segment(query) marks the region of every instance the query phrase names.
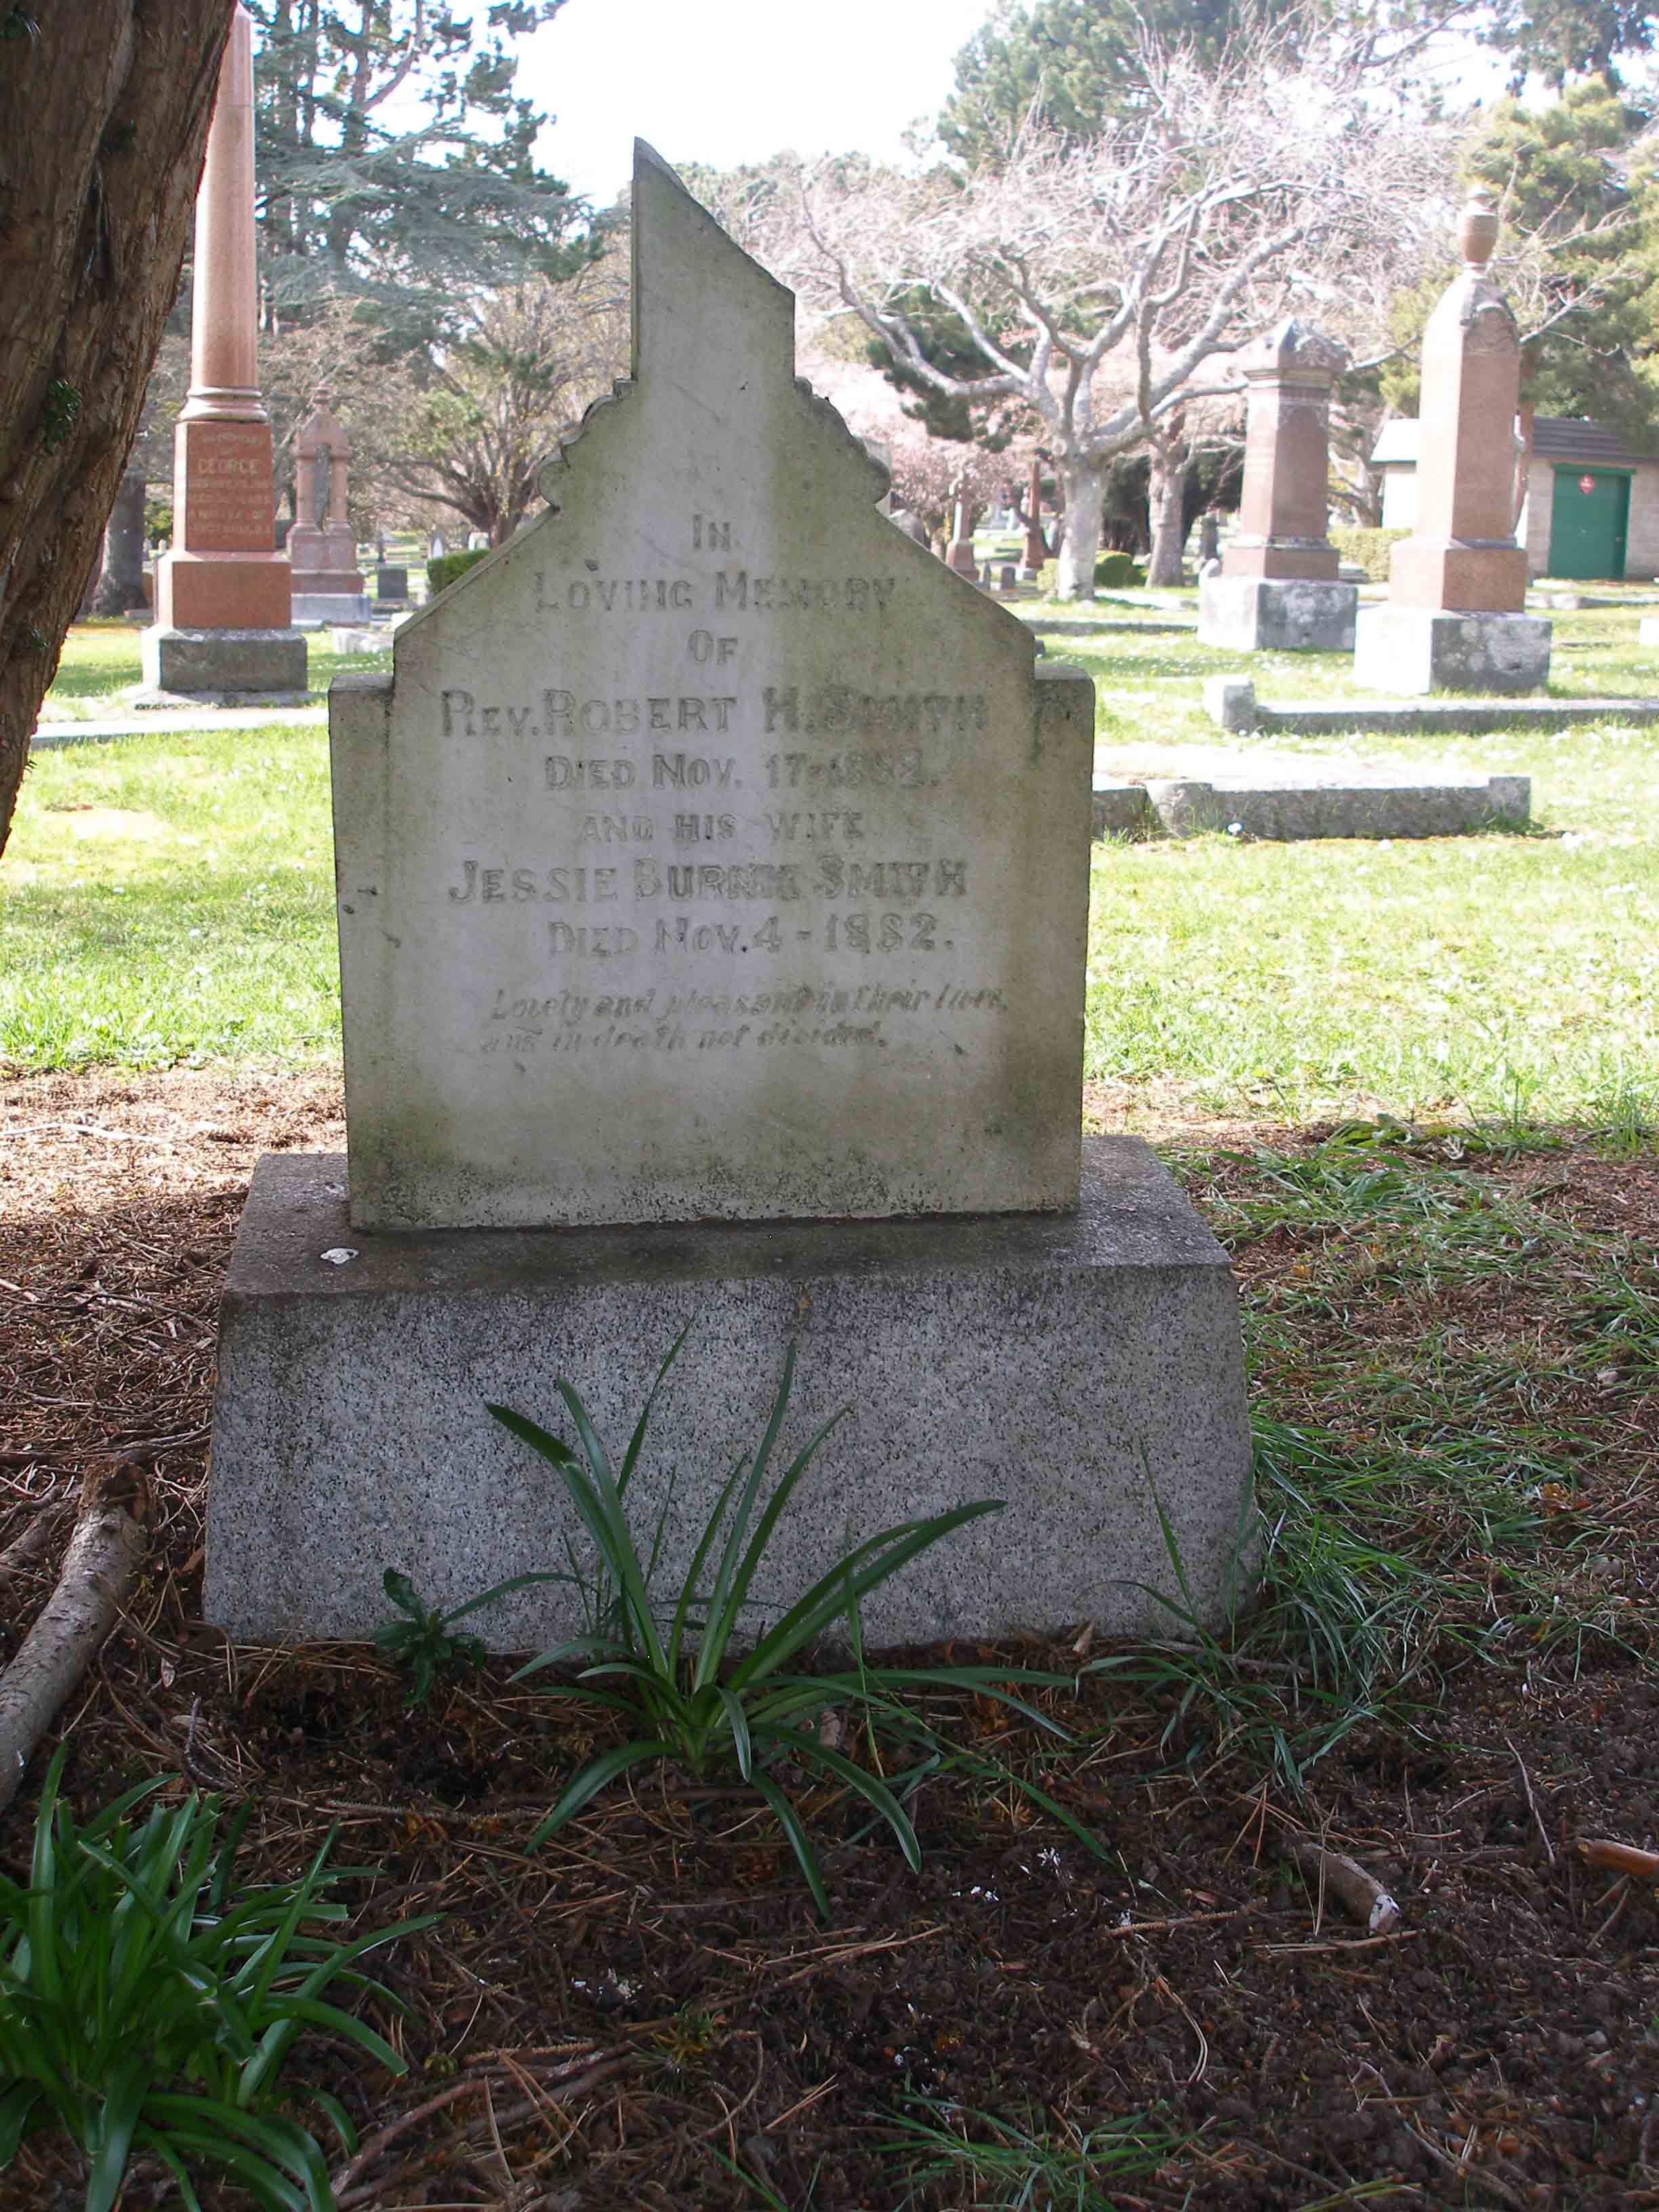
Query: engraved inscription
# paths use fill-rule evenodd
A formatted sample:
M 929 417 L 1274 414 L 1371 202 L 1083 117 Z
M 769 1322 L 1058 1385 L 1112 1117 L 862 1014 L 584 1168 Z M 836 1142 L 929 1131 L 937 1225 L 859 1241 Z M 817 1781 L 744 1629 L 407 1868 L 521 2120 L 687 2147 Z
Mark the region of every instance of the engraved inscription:
M 847 988 L 786 982 L 769 990 L 739 993 L 649 989 L 641 993 L 587 993 L 568 988 L 548 994 L 522 994 L 497 984 L 479 1048 L 483 1054 L 527 1055 L 653 1052 L 729 1052 L 795 1047 L 878 1048 L 911 1025 L 932 1025 L 966 1014 L 1001 1015 L 1012 1009 L 1002 988 L 972 988 L 949 981 L 939 986 L 866 984 Z
M 186 424 L 180 446 L 176 489 L 180 510 L 178 544 L 189 551 L 262 551 L 273 547 L 273 467 L 269 426 L 258 422 L 201 422 Z
M 644 616 L 689 611 L 777 614 L 788 612 L 881 614 L 891 605 L 898 580 L 895 576 L 819 576 L 754 574 L 746 568 L 717 568 L 711 577 L 613 577 L 597 574 L 597 564 L 589 564 L 594 572 L 582 577 L 535 572 L 535 611 L 542 616 L 604 617 Z
M 768 686 L 763 688 L 763 732 L 836 734 L 852 732 L 903 735 L 981 732 L 988 728 L 988 702 L 984 693 L 909 692 L 883 695 L 859 694 L 846 686 L 833 684 L 804 694 L 799 685 Z
M 458 740 L 491 737 L 543 745 L 538 783 L 579 849 L 611 848 L 617 861 L 586 864 L 486 852 L 461 859 L 445 894 L 448 908 L 478 915 L 533 902 L 558 910 L 544 917 L 544 957 L 574 976 L 620 960 L 674 968 L 687 958 L 778 964 L 795 957 L 890 972 L 846 989 L 819 984 L 730 994 L 703 1006 L 672 991 L 496 990 L 479 1046 L 520 1066 L 534 1054 L 833 1047 L 881 1051 L 911 1022 L 936 1029 L 1007 1011 L 1001 990 L 966 977 L 927 982 L 957 951 L 950 917 L 969 896 L 969 857 L 888 851 L 887 803 L 945 784 L 963 744 L 988 731 L 990 702 L 983 690 L 863 689 L 840 681 L 740 680 L 754 621 L 799 608 L 855 617 L 884 611 L 895 579 L 781 577 L 730 565 L 730 523 L 694 513 L 690 529 L 692 552 L 723 556 L 711 574 L 630 579 L 604 575 L 538 577 L 537 609 L 543 615 L 611 617 L 614 624 L 693 606 L 717 618 L 685 632 L 686 660 L 698 671 L 733 670 L 732 691 L 588 691 L 553 674 L 533 702 L 498 701 L 456 687 L 440 696 L 444 736 Z M 663 742 L 670 736 L 732 739 L 732 751 Z M 769 736 L 789 749 L 761 750 Z
M 750 574 L 747 569 L 716 570 L 714 580 L 714 611 L 772 612 L 802 611 L 864 613 L 885 611 L 896 588 L 896 577 L 861 577 L 820 578 Z

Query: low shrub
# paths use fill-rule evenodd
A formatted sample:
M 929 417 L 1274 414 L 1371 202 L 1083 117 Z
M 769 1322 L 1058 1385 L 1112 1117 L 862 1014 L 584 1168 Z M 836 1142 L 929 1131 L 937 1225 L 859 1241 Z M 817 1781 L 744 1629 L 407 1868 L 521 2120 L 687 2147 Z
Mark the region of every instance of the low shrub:
M 429 592 L 434 598 L 471 568 L 485 558 L 492 548 L 464 549 L 428 559 L 427 570 Z
M 1146 568 L 1129 555 L 1121 551 L 1112 551 L 1100 556 L 1096 562 L 1094 577 L 1096 588 L 1129 588 L 1144 586 L 1146 580 Z
M 1369 580 L 1385 584 L 1389 580 L 1392 546 L 1412 533 L 1406 530 L 1374 527 L 1340 526 L 1330 529 L 1329 537 L 1342 562 L 1363 568 Z

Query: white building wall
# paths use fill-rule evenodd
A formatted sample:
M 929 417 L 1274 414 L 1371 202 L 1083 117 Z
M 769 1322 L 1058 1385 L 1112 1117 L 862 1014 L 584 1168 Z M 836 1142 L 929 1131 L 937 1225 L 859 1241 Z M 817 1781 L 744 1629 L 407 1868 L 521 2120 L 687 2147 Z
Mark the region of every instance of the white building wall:
M 1552 527 L 1554 471 L 1552 462 L 1533 456 L 1528 471 L 1527 495 L 1516 528 L 1516 538 L 1528 552 L 1530 575 L 1536 576 L 1547 574 Z
M 1632 477 L 1627 535 L 1626 576 L 1650 580 L 1659 574 L 1659 463 L 1638 465 Z
M 1390 465 L 1383 469 L 1382 526 L 1387 529 L 1414 530 L 1418 522 L 1419 500 L 1416 465 Z

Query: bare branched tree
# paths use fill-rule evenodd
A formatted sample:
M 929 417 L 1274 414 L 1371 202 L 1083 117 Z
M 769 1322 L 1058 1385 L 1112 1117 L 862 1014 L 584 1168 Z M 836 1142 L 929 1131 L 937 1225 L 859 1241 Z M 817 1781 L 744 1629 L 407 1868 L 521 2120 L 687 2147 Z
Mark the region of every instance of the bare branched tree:
M 1031 451 L 1029 441 L 1017 441 L 994 453 L 975 444 L 929 436 L 918 424 L 906 422 L 903 432 L 889 441 L 889 457 L 895 500 L 921 520 L 933 538 L 950 536 L 955 507 L 961 503 L 969 523 L 991 504 L 1012 501 L 1030 466 Z
M 1093 142 L 1068 145 L 1033 120 L 1006 165 L 968 177 L 942 167 L 915 180 L 843 165 L 798 174 L 793 195 L 776 195 L 757 245 L 819 314 L 854 314 L 933 388 L 979 406 L 1015 401 L 1030 410 L 1063 484 L 1066 520 L 1059 566 L 1061 596 L 1091 597 L 1107 465 L 1123 451 L 1149 445 L 1153 465 L 1154 577 L 1180 506 L 1180 475 L 1200 401 L 1240 389 L 1231 356 L 1291 311 L 1309 314 L 1363 354 L 1385 344 L 1388 299 L 1443 248 L 1454 204 L 1454 133 L 1388 98 L 1376 82 L 1371 48 L 1254 22 L 1213 68 L 1183 52 L 1145 49 L 1145 97 Z M 927 316 L 950 316 L 968 333 L 984 372 L 952 375 L 931 357 Z
M 542 467 L 556 448 L 558 436 L 628 368 L 629 325 L 624 261 L 616 253 L 564 282 L 539 279 L 478 298 L 462 336 L 434 353 L 425 388 L 416 395 L 402 426 L 401 447 L 383 464 L 384 479 L 408 497 L 447 507 L 498 544 L 511 536 L 532 506 Z

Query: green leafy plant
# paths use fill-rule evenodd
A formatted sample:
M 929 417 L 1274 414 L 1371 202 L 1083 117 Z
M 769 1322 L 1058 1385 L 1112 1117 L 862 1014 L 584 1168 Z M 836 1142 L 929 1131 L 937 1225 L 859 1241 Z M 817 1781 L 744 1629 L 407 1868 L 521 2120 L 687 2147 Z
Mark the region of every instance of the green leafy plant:
M 1094 577 L 1097 588 L 1132 588 L 1144 586 L 1146 569 L 1129 555 L 1120 551 L 1113 551 L 1101 555 L 1096 562 Z
M 856 1795 L 892 1832 L 910 1865 L 920 1867 L 920 1848 L 902 1799 L 939 1757 L 930 1733 L 902 1701 L 901 1692 L 920 1687 L 970 1688 L 1012 1705 L 1042 1726 L 1061 1731 L 1005 1686 L 1012 1680 L 1073 1687 L 1073 1678 L 1010 1668 L 876 1669 L 865 1663 L 860 1602 L 919 1555 L 965 1524 L 1001 1509 L 1000 1501 L 980 1501 L 891 1527 L 856 1547 L 820 1577 L 769 1630 L 739 1651 L 733 1644 L 775 1530 L 803 1474 L 842 1415 L 823 1425 L 789 1463 L 763 1506 L 762 1494 L 786 1414 L 795 1365 L 792 1344 L 758 1451 L 736 1463 L 704 1528 L 672 1608 L 659 1608 L 651 1595 L 664 1524 L 642 1562 L 629 1522 L 625 1502 L 657 1390 L 684 1341 L 684 1332 L 663 1364 L 617 1475 L 577 1392 L 564 1380 L 556 1385 L 574 1423 L 579 1451 L 514 1410 L 492 1404 L 491 1415 L 556 1468 L 592 1545 L 609 1601 L 589 1633 L 534 1658 L 514 1680 L 580 1661 L 583 1671 L 551 1693 L 592 1702 L 617 1713 L 629 1727 L 629 1740 L 585 1764 L 533 1834 L 532 1848 L 568 1822 L 612 1780 L 638 1765 L 674 1761 L 698 1778 L 732 1765 L 767 1802 L 784 1831 L 821 1911 L 830 1909 L 814 1852 L 778 1771 L 787 1765 Z M 873 1766 L 878 1767 L 878 1733 L 896 1737 L 921 1753 L 915 1768 L 896 1780 L 857 1763 L 826 1740 L 821 1719 L 846 1707 L 861 1715 Z M 790 1671 L 792 1662 L 841 1626 L 853 1650 L 851 1668 L 813 1675 Z
M 411 1709 L 423 1703 L 440 1679 L 456 1679 L 483 1663 L 487 1649 L 480 1638 L 468 1632 L 454 1633 L 453 1624 L 495 1600 L 528 1585 L 566 1577 L 538 1572 L 509 1578 L 452 1609 L 426 1608 L 406 1573 L 388 1568 L 382 1576 L 384 1592 L 407 1618 L 388 1623 L 374 1632 L 374 1641 L 409 1678 L 406 1703 Z
M 325 1868 L 334 1832 L 299 1880 L 240 1890 L 234 1860 L 252 1806 L 240 1808 L 221 1841 L 219 1802 L 191 1795 L 179 1807 L 154 1806 L 140 1826 L 130 1816 L 163 1782 L 133 1788 L 82 1826 L 59 1796 L 66 1751 L 60 1748 L 48 1771 L 35 1826 L 28 1887 L 0 1877 L 0 2169 L 11 2163 L 24 2137 L 56 2122 L 80 2147 L 88 2167 L 84 2212 L 110 2212 L 134 2152 L 148 2152 L 170 2172 L 190 2212 L 199 2212 L 191 2168 L 219 2166 L 270 2212 L 333 2212 L 327 2167 L 315 2136 L 280 2106 L 279 2075 L 295 2039 L 307 2027 L 341 2039 L 398 2075 L 406 2063 L 376 2031 L 325 1999 L 336 1984 L 398 2002 L 356 1966 L 363 1956 L 434 1922 L 415 1919 L 345 1942 L 312 1930 L 349 1917 L 326 1893 L 339 1881 L 374 1869 Z M 319 2091 L 309 2093 L 350 2152 L 356 2132 L 338 2100 Z

